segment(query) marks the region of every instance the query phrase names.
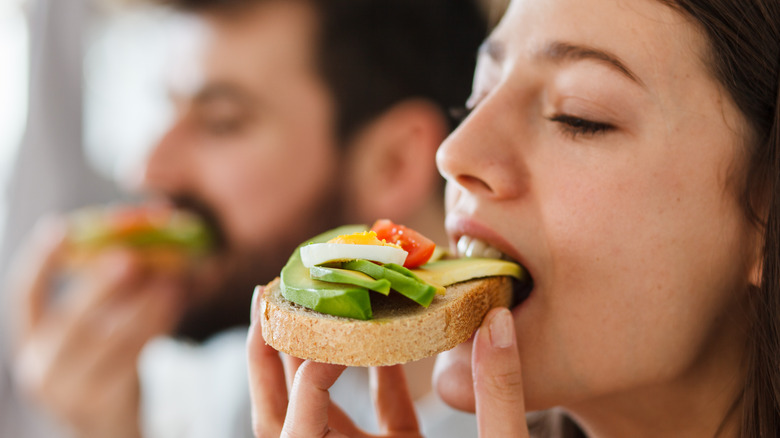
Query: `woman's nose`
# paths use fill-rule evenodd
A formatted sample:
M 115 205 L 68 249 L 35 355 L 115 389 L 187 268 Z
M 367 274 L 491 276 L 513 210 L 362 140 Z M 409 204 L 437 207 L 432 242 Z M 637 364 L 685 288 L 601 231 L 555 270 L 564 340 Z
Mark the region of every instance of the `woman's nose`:
M 500 100 L 488 98 L 477 106 L 467 119 L 446 139 L 437 152 L 436 160 L 439 171 L 447 180 L 449 184 L 454 184 L 475 195 L 501 200 L 519 196 L 527 189 L 528 183 L 526 163 L 522 155 L 522 141 L 513 141 L 522 137 L 525 129 L 521 123 L 512 123 L 512 117 L 502 110 Z

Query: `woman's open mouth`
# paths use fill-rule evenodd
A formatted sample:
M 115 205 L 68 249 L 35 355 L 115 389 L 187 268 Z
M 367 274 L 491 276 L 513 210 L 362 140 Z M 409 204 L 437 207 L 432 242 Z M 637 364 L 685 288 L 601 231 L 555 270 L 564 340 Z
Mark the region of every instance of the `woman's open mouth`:
M 531 275 L 527 268 L 498 249 L 481 239 L 468 235 L 463 235 L 458 238 L 456 248 L 458 257 L 472 257 L 498 259 L 506 260 L 520 265 L 527 276 L 522 280 L 513 280 L 513 299 L 512 308 L 516 307 L 528 298 L 532 292 L 534 283 Z

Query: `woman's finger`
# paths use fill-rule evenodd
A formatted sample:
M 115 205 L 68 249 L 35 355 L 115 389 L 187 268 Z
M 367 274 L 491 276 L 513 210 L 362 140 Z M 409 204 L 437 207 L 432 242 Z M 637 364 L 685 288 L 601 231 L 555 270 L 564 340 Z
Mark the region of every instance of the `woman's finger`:
M 412 399 L 409 392 L 404 371 L 401 365 L 370 368 L 370 384 L 379 427 L 382 432 L 396 432 L 413 433 L 420 432 Z
M 298 368 L 292 388 L 290 404 L 284 426 L 283 435 L 293 437 L 321 437 L 330 436 L 329 421 L 330 398 L 328 390 L 336 381 L 346 367 L 338 365 L 332 365 L 306 361 Z
M 305 360 L 284 354 L 282 354 L 284 367 L 285 371 L 286 381 L 288 391 L 290 391 L 292 387 L 294 379 L 298 369 Z
M 515 329 L 511 313 L 506 307 L 491 310 L 475 336 L 472 359 L 472 364 L 476 410 L 479 432 L 480 437 L 497 437 L 502 436 L 529 437 L 525 414 L 523 388 L 520 361 L 516 340 Z
M 265 290 L 265 286 L 257 285 L 254 290 L 251 302 L 250 313 L 250 323 L 255 324 L 257 318 L 260 312 L 261 303 L 261 299 L 263 294 Z
M 250 393 L 253 408 L 252 415 L 254 433 L 258 437 L 279 437 L 284 422 L 288 403 L 283 364 L 277 351 L 266 344 L 262 336 L 260 324 L 252 324 L 249 329 L 247 343 L 247 355 L 249 375 Z
M 367 436 L 352 420 L 338 405 L 331 401 L 328 412 L 328 423 L 330 427 L 350 437 L 358 437 Z

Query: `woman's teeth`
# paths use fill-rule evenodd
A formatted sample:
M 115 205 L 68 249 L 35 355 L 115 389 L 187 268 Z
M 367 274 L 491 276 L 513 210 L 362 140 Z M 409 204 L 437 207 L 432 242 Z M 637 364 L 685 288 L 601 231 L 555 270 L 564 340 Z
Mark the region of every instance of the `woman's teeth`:
M 467 235 L 462 235 L 457 242 L 457 252 L 460 257 L 475 257 L 497 259 L 505 258 L 502 252 L 481 240 Z
M 474 257 L 500 259 L 516 262 L 497 249 L 491 246 L 482 240 L 466 235 L 462 235 L 459 239 L 456 246 L 457 252 L 459 257 Z M 533 289 L 534 285 L 533 279 L 529 275 L 525 281 L 512 281 L 513 291 L 513 302 L 511 306 L 513 308 L 527 299 Z

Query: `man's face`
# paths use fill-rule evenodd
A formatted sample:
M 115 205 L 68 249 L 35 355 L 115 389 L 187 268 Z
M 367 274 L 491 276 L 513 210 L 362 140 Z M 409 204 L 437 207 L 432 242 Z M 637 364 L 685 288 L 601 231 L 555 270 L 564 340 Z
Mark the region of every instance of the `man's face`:
M 298 2 L 267 2 L 232 13 L 210 13 L 202 15 L 209 33 L 196 64 L 203 71 L 189 72 L 202 79 L 190 93 L 173 92 L 178 114 L 174 124 L 151 153 L 144 174 L 144 189 L 173 198 L 186 197 L 201 205 L 215 218 L 218 231 L 224 235 L 224 252 L 216 256 L 218 284 L 249 289 L 238 292 L 243 296 L 249 297 L 251 285 L 268 281 L 276 274 L 296 244 L 333 223 L 337 208 L 334 197 L 338 158 L 334 130 L 334 101 L 315 70 L 314 35 L 316 17 L 309 7 Z

